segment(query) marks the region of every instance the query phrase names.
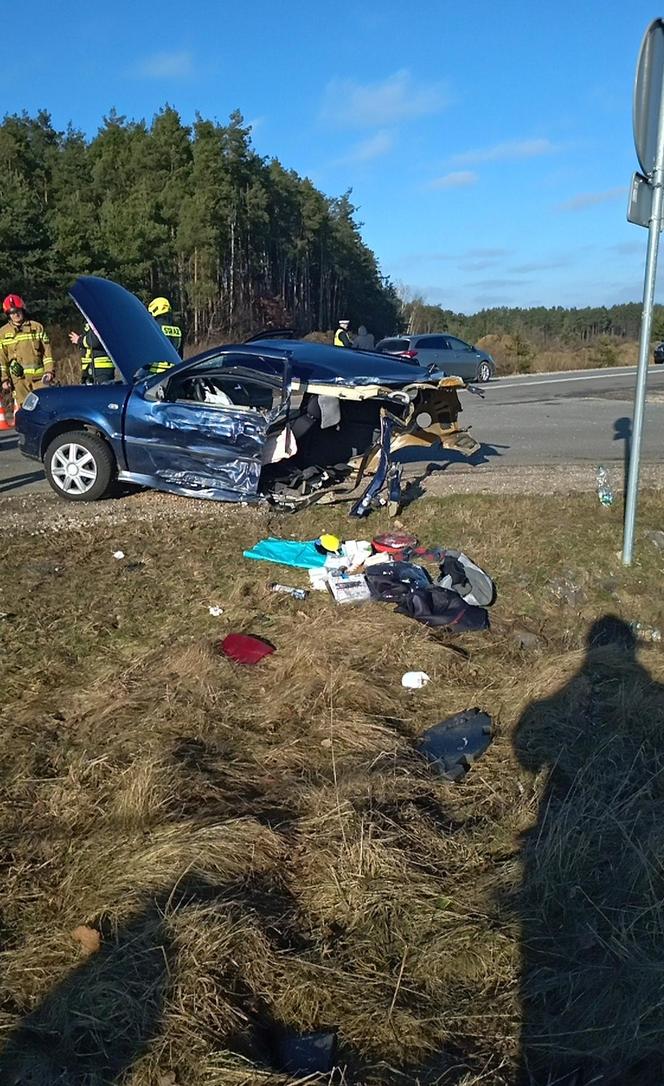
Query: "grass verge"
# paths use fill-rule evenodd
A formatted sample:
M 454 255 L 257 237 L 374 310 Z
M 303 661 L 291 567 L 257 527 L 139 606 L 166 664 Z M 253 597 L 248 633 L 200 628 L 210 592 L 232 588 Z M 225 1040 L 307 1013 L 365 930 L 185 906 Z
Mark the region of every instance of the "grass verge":
M 266 533 L 308 538 L 328 529 L 343 534 L 387 526 L 379 518 L 358 526 L 339 511 L 314 510 L 287 519 L 237 508 L 171 502 L 179 516 L 155 521 L 86 524 L 67 531 L 15 530 L 4 535 L 5 610 L 16 613 L 0 623 L 3 639 L 3 742 L 0 754 L 0 922 L 3 983 L 0 1007 L 0 1080 L 80 1082 L 210 1086 L 287 1082 L 275 1069 L 269 1040 L 275 1023 L 301 1030 L 338 1026 L 347 1083 L 539 1083 L 579 1065 L 606 1076 L 601 1081 L 653 1083 L 663 1039 L 664 917 L 662 876 L 664 668 L 661 646 L 586 649 L 587 630 L 605 613 L 662 626 L 662 551 L 640 536 L 638 565 L 626 572 L 619 566 L 620 514 L 584 497 L 469 497 L 419 501 L 405 519 L 423 541 L 461 547 L 495 575 L 499 594 L 491 633 L 445 641 L 381 605 L 339 607 L 321 594 L 300 602 L 269 592 L 270 580 L 306 584 L 304 575 L 245 561 L 241 551 Z M 493 715 L 497 736 L 485 756 L 456 787 L 436 779 L 414 750 L 414 738 L 445 716 L 476 704 Z M 214 643 L 234 629 L 272 640 L 278 651 L 255 669 L 238 667 L 215 653 Z M 641 502 L 640 531 L 662 527 L 662 498 L 652 493 Z M 72 932 L 84 924 L 102 933 L 101 951 L 86 958 Z M 399 678 L 409 669 L 425 670 L 433 680 L 422 691 L 404 691 Z

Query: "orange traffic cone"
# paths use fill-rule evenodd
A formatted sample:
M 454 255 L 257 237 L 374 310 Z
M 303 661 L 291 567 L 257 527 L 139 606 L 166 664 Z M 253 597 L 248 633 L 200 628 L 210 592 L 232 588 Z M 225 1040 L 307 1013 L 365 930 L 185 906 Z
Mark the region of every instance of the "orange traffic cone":
M 0 398 L 0 430 L 9 430 L 13 428 L 13 423 L 8 423 L 4 403 Z

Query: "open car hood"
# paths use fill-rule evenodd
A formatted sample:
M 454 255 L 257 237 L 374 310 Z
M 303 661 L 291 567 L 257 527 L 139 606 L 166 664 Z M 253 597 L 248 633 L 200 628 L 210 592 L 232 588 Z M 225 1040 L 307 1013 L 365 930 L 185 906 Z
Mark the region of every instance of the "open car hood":
M 155 363 L 167 363 L 174 366 L 181 363 L 181 359 L 156 322 L 139 299 L 120 285 L 102 278 L 82 275 L 71 287 L 69 293 L 86 320 L 99 337 L 108 355 L 127 382 L 131 384 L 137 371 Z

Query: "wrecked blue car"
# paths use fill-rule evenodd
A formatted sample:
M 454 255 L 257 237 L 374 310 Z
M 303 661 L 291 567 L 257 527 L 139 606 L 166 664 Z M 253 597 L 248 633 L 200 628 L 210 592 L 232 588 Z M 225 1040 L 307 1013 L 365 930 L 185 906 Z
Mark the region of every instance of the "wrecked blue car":
M 264 499 L 290 510 L 314 502 L 351 501 L 354 514 L 365 515 L 377 502 L 398 501 L 400 467 L 392 456 L 405 447 L 443 445 L 471 456 L 480 446 L 458 426 L 458 390 L 465 387 L 461 379 L 394 361 L 383 355 L 287 339 L 259 338 L 237 345 L 224 345 L 182 362 L 139 299 L 114 282 L 94 277 L 80 277 L 71 289 L 71 296 L 115 364 L 118 381 L 109 384 L 54 387 L 31 393 L 18 413 L 16 426 L 23 455 L 43 462 L 49 483 L 61 498 L 80 502 L 103 498 L 117 481 L 213 500 L 252 502 Z

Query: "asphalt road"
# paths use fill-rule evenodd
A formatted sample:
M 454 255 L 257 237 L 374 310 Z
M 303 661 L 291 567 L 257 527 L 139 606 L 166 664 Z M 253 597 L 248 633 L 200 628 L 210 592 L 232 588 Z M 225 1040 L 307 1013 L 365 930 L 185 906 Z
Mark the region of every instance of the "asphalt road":
M 463 425 L 471 425 L 473 435 L 483 443 L 482 455 L 474 458 L 483 464 L 495 459 L 501 469 L 514 465 L 543 465 L 594 462 L 622 462 L 630 439 L 636 367 L 569 373 L 505 377 L 482 387 L 484 398 L 463 393 Z M 664 366 L 650 366 L 643 450 L 643 461 L 664 464 Z
M 471 461 L 501 473 L 513 466 L 528 466 L 623 462 L 630 436 L 635 367 L 625 367 L 572 373 L 506 377 L 481 387 L 483 397 L 466 392 L 462 394 L 463 422 L 482 443 L 482 450 Z M 39 466 L 21 457 L 12 431 L 0 433 L 0 495 L 51 491 Z M 650 367 L 643 454 L 644 462 L 664 464 L 664 367 Z M 459 469 L 467 470 L 469 461 L 459 456 Z M 441 453 L 440 460 L 449 460 L 448 453 Z M 454 462 L 449 469 L 453 472 L 457 466 Z

